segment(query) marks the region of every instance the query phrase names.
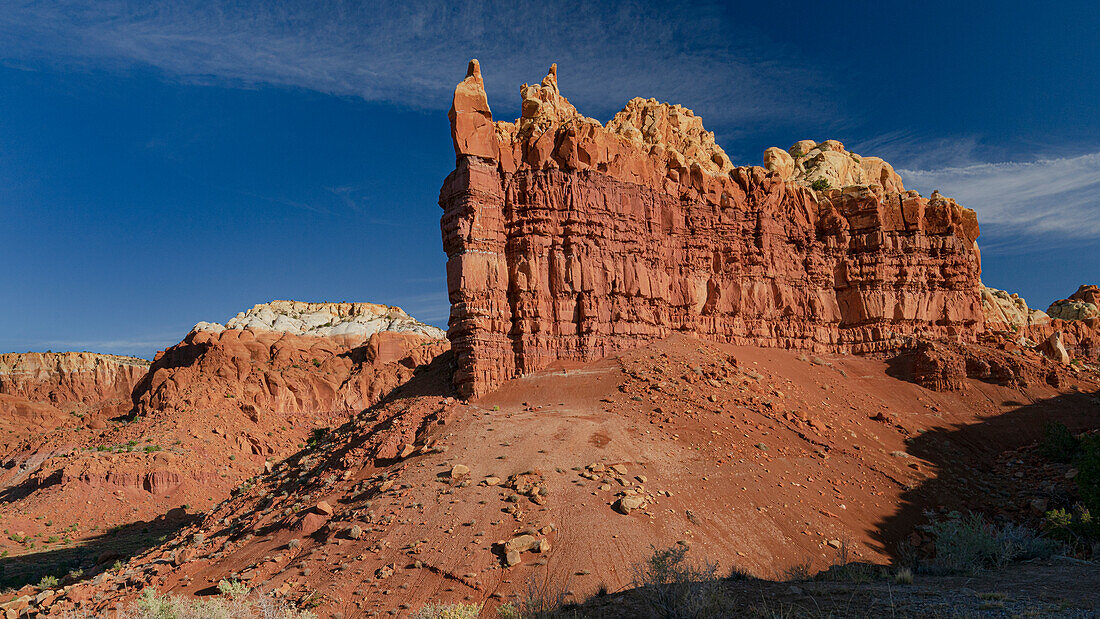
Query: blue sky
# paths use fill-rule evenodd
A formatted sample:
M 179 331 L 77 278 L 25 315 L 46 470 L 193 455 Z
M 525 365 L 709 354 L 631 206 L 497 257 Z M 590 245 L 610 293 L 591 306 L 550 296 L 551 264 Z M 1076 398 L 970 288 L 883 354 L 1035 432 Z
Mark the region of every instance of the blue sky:
M 243 2 L 0 1 L 0 261 L 0 351 L 84 349 L 147 356 L 179 340 L 199 320 L 223 321 L 256 303 L 273 299 L 373 301 L 400 305 L 421 319 L 445 327 L 447 307 L 437 201 L 439 185 L 454 165 L 445 110 L 470 57 L 480 58 L 495 116 L 518 116 L 518 85 L 539 80 L 556 61 L 562 91 L 585 114 L 606 120 L 634 95 L 684 104 L 698 112 L 736 163 L 757 165 L 766 146 L 787 147 L 798 139 L 839 139 L 857 153 L 882 156 L 899 168 L 908 187 L 927 193 L 936 188 L 979 212 L 985 283 L 1020 293 L 1038 308 L 1100 278 L 1100 11 L 1086 1 L 1043 8 L 1021 2 L 650 4 L 493 3 Z

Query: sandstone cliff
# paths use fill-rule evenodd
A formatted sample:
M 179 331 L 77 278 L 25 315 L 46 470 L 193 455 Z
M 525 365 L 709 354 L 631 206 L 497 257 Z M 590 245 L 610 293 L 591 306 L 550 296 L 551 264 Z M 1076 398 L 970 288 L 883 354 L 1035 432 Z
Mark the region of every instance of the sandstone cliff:
M 149 361 L 139 358 L 84 352 L 64 352 L 60 353 L 22 353 L 0 354 L 0 393 L 21 396 L 29 400 L 59 403 L 90 403 L 119 397 L 128 398 L 133 387 L 148 370 Z
M 493 122 L 478 63 L 472 60 L 466 79 L 457 86 L 450 115 L 457 162 L 440 191 L 441 223 L 452 307 L 449 334 L 456 357 L 455 385 L 463 396 L 482 395 L 504 380 L 542 368 L 557 360 L 588 360 L 680 331 L 724 342 L 816 350 L 867 351 L 893 347 L 909 336 L 973 340 L 983 327 L 975 213 L 937 194 L 927 199 L 905 188 L 886 162 L 845 152 L 840 142 L 800 142 L 788 152 L 769 149 L 765 167 L 735 167 L 690 109 L 636 98 L 605 125 L 582 115 L 559 92 L 555 66 L 539 85 L 522 85 L 522 115 L 516 122 Z

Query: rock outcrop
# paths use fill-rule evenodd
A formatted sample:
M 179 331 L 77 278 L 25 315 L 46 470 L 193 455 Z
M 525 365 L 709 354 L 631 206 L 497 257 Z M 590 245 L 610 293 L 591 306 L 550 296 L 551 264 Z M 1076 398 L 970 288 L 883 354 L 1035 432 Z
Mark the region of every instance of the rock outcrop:
M 1100 287 L 1093 285 L 1082 285 L 1076 292 L 1067 299 L 1055 301 L 1046 311 L 1051 317 L 1066 320 L 1086 320 L 1100 318 Z
M 288 334 L 323 337 L 332 336 L 356 336 L 364 339 L 375 333 L 382 332 L 412 333 L 434 338 L 442 338 L 446 335 L 441 329 L 417 321 L 401 308 L 371 303 L 313 303 L 293 301 L 273 301 L 268 303 L 258 304 L 246 312 L 240 312 L 223 326 L 219 323 L 201 322 L 194 327 L 194 331 L 206 331 L 219 333 L 227 329 L 243 330 L 248 329 L 283 332 Z
M 327 414 L 357 412 L 378 401 L 385 394 L 409 379 L 417 367 L 428 363 L 448 346 L 442 330 L 419 322 L 399 308 L 366 303 L 309 303 L 278 301 L 258 305 L 225 324 L 200 322 L 182 342 L 157 355 L 145 380 L 133 391 L 134 402 L 139 412 L 186 408 L 238 411 L 247 416 L 305 412 Z
M 466 79 L 457 88 L 450 116 L 457 163 L 440 190 L 441 222 L 452 308 L 449 333 L 456 359 L 455 384 L 462 396 L 482 395 L 504 380 L 542 368 L 557 360 L 588 360 L 680 331 L 723 342 L 815 350 L 870 351 L 893 347 L 909 336 L 972 341 L 983 327 L 975 213 L 937 194 L 927 199 L 905 189 L 894 170 L 879 159 L 847 153 L 839 142 L 799 142 L 788 152 L 769 149 L 764 167 L 735 167 L 690 109 L 637 98 L 605 125 L 582 115 L 559 93 L 556 67 L 537 85 L 521 86 L 522 114 L 516 122 L 493 122 L 477 62 L 472 60 Z
M 987 287 L 983 285 L 981 289 L 982 307 L 984 313 L 986 329 L 992 331 L 1006 331 L 1021 332 L 1026 329 L 1039 325 L 1045 325 L 1051 323 L 1051 317 L 1042 311 L 1029 308 L 1025 300 L 1017 294 Z
M 150 364 L 148 360 L 130 357 L 84 352 L 42 353 L 20 353 L 0 354 L 0 393 L 24 397 L 32 401 L 59 403 L 91 403 L 116 398 L 128 398 L 135 384 L 144 376 Z

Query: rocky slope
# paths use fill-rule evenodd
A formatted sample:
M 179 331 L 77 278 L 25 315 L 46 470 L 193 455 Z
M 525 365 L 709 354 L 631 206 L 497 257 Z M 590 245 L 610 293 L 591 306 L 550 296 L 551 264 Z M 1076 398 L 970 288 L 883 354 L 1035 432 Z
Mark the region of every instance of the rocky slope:
M 0 454 L 22 439 L 50 430 L 75 419 L 112 417 L 127 412 L 131 407 L 131 391 L 148 370 L 149 361 L 137 358 L 84 352 L 44 353 L 20 353 L 0 354 Z
M 814 572 L 837 562 L 843 546 L 849 560 L 888 563 L 900 544 L 927 544 L 913 529 L 927 509 L 992 509 L 1029 518 L 1033 500 L 1061 493 L 1004 471 L 1015 470 L 1001 455 L 1039 439 L 1047 422 L 1058 419 L 1076 430 L 1100 425 L 1096 368 L 1076 373 L 1029 351 L 1014 354 L 970 343 L 935 351 L 965 359 L 956 385 L 945 390 L 922 388 L 914 358 L 851 356 L 732 346 L 675 335 L 589 364 L 564 363 L 511 382 L 481 400 L 464 403 L 448 396 L 449 364 L 437 362 L 409 382 L 400 394 L 366 411 L 322 441 L 245 483 L 234 496 L 130 564 L 49 599 L 55 612 L 77 608 L 96 612 L 132 598 L 143 585 L 177 593 L 208 594 L 221 579 L 234 578 L 326 616 L 407 615 L 428 602 L 485 602 L 490 608 L 521 596 L 534 583 L 569 591 L 566 601 L 582 601 L 602 587 L 618 592 L 632 583 L 632 563 L 677 542 L 689 545 L 694 556 L 770 579 L 807 562 Z M 1065 466 L 1048 474 L 1056 483 L 1069 484 Z M 984 363 L 987 368 L 1011 367 L 1011 373 L 970 371 Z
M 279 302 L 258 306 L 220 329 L 203 322 L 179 344 L 159 353 L 125 400 L 126 416 L 88 415 L 79 419 L 71 415 L 57 428 L 22 439 L 7 452 L 0 470 L 0 491 L 19 501 L 0 504 L 0 518 L 17 537 L 0 540 L 1 551 L 24 556 L 0 575 L 6 583 L 35 574 L 35 564 L 50 567 L 49 556 L 65 556 L 74 563 L 93 564 L 104 550 L 149 542 L 143 532 L 171 513 L 175 524 L 221 500 L 244 479 L 304 445 L 314 430 L 337 425 L 391 393 L 449 346 L 438 329 L 418 323 L 398 308 L 366 304 L 305 304 Z M 125 539 L 102 539 L 102 530 L 120 526 Z M 324 327 L 312 324 L 327 313 Z M 327 329 L 327 335 L 294 333 L 317 333 L 316 328 Z
M 971 342 L 982 329 L 976 214 L 937 194 L 925 198 L 905 189 L 895 172 L 882 160 L 848 153 L 838 141 L 800 142 L 786 153 L 772 148 L 765 156 L 766 167 L 735 167 L 690 109 L 637 98 L 605 125 L 581 115 L 559 92 L 555 66 L 540 84 L 522 86 L 522 116 L 516 122 L 493 122 L 477 61 L 471 62 L 467 78 L 456 88 L 450 116 L 458 166 L 441 187 L 442 229 L 452 310 L 449 333 L 456 356 L 456 384 L 462 396 L 484 394 L 506 379 L 540 369 L 557 360 L 589 360 L 679 331 L 730 343 L 827 351 L 869 351 L 895 347 L 915 335 Z

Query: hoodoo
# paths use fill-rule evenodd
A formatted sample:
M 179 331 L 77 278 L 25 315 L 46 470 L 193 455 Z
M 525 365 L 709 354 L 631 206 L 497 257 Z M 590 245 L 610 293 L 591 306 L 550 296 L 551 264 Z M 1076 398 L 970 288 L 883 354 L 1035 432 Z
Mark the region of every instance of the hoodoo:
M 936 193 L 927 198 L 905 189 L 901 179 L 884 160 L 848 153 L 839 141 L 799 141 L 788 151 L 769 148 L 763 166 L 734 166 L 697 115 L 683 107 L 635 97 L 605 125 L 580 114 L 559 91 L 556 64 L 540 84 L 521 86 L 522 113 L 516 122 L 494 122 L 476 59 L 455 91 L 450 118 L 457 165 L 441 188 L 442 230 L 452 308 L 449 333 L 456 359 L 455 386 L 464 397 L 483 395 L 505 380 L 543 368 L 557 360 L 586 361 L 678 332 L 729 343 L 826 351 L 864 352 L 898 347 L 910 336 L 972 342 L 983 327 L 978 226 L 975 213 Z

